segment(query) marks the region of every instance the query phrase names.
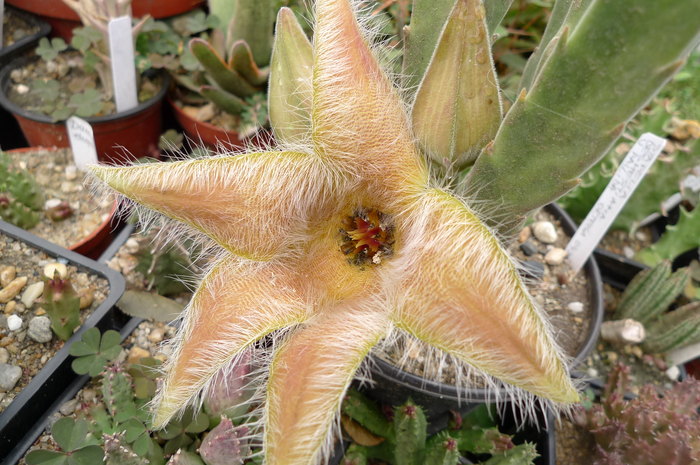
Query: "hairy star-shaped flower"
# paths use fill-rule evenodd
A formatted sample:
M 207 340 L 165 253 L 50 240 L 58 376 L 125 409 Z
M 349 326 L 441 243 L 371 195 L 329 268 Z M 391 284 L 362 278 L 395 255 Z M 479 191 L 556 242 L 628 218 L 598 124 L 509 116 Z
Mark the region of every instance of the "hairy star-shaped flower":
M 144 205 L 206 234 L 227 251 L 203 279 L 187 309 L 180 336 L 159 399 L 155 424 L 161 426 L 197 395 L 217 373 L 244 350 L 274 331 L 292 327 L 272 356 L 266 385 L 264 451 L 267 464 L 300 465 L 314 463 L 332 424 L 345 391 L 367 353 L 394 330 L 401 330 L 449 353 L 492 376 L 555 402 L 570 403 L 579 398 L 543 319 L 518 276 L 514 265 L 495 237 L 464 202 L 445 191 L 431 186 L 426 165 L 417 147 L 397 91 L 378 64 L 347 0 L 317 0 L 311 96 L 309 143 L 291 151 L 272 151 L 125 167 L 95 167 L 94 173 L 117 191 Z

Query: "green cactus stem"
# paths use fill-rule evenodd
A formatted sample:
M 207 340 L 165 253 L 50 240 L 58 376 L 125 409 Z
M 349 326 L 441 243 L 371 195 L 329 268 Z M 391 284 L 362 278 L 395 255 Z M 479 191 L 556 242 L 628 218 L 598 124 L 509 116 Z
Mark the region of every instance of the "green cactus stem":
M 593 0 L 574 26 L 561 28 L 547 46 L 550 50 L 530 88 L 523 91 L 506 116 L 493 144 L 485 148 L 467 178 L 468 189 L 475 201 L 499 209 L 499 214 L 492 217 L 489 223 L 505 234 L 512 233 L 529 212 L 558 198 L 579 183 L 578 177 L 604 155 L 623 130 L 625 125 L 674 73 L 682 64 L 700 30 L 700 0 L 691 0 L 679 3 L 673 0 Z M 651 31 L 660 32 L 669 40 L 660 41 Z
M 410 400 L 404 404 L 395 408 L 394 415 L 394 422 L 396 447 L 394 451 L 395 461 L 396 465 L 420 465 L 424 463 L 425 447 L 427 436 L 427 423 L 424 411 Z
M 44 289 L 44 302 L 43 307 L 46 311 L 48 316 L 51 321 L 51 327 L 54 333 L 64 341 L 69 339 L 80 323 L 80 299 L 68 278 L 62 279 L 56 270 L 53 278 L 46 281 Z
M 689 269 L 685 268 L 679 270 L 672 274 L 669 260 L 660 263 L 653 268 L 641 271 L 635 276 L 626 289 L 621 298 L 614 315 L 617 320 L 631 318 L 647 326 L 652 321 L 667 309 L 683 291 L 690 277 Z
M 11 170 L 8 156 L 0 152 L 0 218 L 17 226 L 24 229 L 30 229 L 38 224 L 44 201 L 44 195 L 40 187 L 36 182 L 31 174 L 22 170 Z
M 700 342 L 700 301 L 695 301 L 678 308 L 663 315 L 658 319 L 646 328 L 647 336 L 642 345 L 643 349 L 648 353 L 664 353 L 692 344 Z

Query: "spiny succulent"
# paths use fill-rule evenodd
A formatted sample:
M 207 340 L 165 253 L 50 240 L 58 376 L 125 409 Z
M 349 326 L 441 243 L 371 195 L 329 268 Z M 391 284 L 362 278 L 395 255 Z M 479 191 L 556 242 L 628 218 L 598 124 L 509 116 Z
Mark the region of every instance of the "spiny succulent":
M 394 409 L 390 420 L 380 411 L 376 405 L 359 392 L 351 389 L 346 396 L 342 406 L 343 424 L 350 435 L 356 442 L 347 450 L 341 463 L 343 465 L 353 465 L 366 464 L 371 459 L 378 459 L 384 462 L 396 465 L 455 465 L 459 463 L 460 453 L 487 454 L 492 455 L 485 463 L 489 464 L 496 463 L 519 465 L 531 464 L 538 455 L 535 451 L 533 444 L 514 445 L 510 436 L 499 432 L 488 411 L 489 407 L 484 404 L 471 412 L 463 419 L 458 415 L 459 420 L 454 426 L 428 437 L 426 419 L 421 407 L 410 400 Z M 366 431 L 376 436 L 366 439 Z M 359 432 L 354 422 L 360 425 Z
M 307 465 L 320 461 L 344 393 L 369 350 L 394 335 L 411 335 L 452 355 L 463 369 L 495 377 L 502 393 L 521 399 L 536 395 L 562 406 L 580 398 L 544 318 L 532 300 L 493 228 L 507 233 L 532 210 L 555 199 L 575 185 L 578 177 L 607 151 L 629 119 L 678 68 L 698 34 L 700 1 L 598 0 L 556 2 L 551 31 L 528 67 L 520 96 L 501 122 L 486 19 L 493 17 L 478 0 L 438 1 L 445 15 L 441 21 L 428 0 L 416 0 L 409 37 L 427 51 L 420 72 L 410 119 L 404 98 L 375 57 L 372 40 L 357 20 L 360 15 L 348 0 L 316 0 L 314 41 L 305 43 L 290 10 L 280 11 L 269 92 L 272 120 L 277 146 L 258 152 L 126 167 L 93 167 L 94 176 L 132 200 L 186 225 L 187 230 L 204 233 L 218 248 L 219 258 L 207 272 L 188 307 L 157 401 L 156 426 L 162 426 L 187 405 L 195 405 L 218 372 L 235 362 L 250 347 L 261 355 L 263 404 L 250 433 L 261 437 L 265 464 Z M 457 187 L 472 196 L 471 202 L 445 187 L 451 179 L 431 179 L 427 157 L 455 170 L 474 162 Z M 466 37 L 464 55 L 450 53 L 450 45 Z M 435 96 L 429 105 L 417 105 L 422 94 Z
M 53 278 L 46 280 L 44 288 L 44 301 L 42 305 L 51 321 L 51 328 L 56 335 L 64 341 L 69 339 L 80 323 L 80 299 L 72 285 L 69 277 L 61 278 L 59 272 L 55 270 Z
M 653 465 L 663 464 L 676 465 L 690 465 L 700 462 L 700 418 L 698 411 L 700 404 L 700 381 L 690 377 L 660 394 L 654 386 L 646 385 L 640 391 L 639 396 L 631 400 L 625 400 L 624 395 L 630 368 L 619 365 L 612 371 L 600 403 L 593 403 L 590 408 L 576 407 L 574 417 L 574 423 L 592 433 L 596 443 L 592 465 L 616 465 L 620 464 Z
M 700 301 L 692 301 L 669 311 L 670 306 L 683 294 L 690 279 L 690 270 L 684 267 L 672 273 L 670 261 L 666 260 L 651 268 L 640 271 L 631 281 L 621 297 L 614 314 L 615 319 L 630 318 L 643 324 L 646 335 L 642 346 L 647 353 L 665 353 L 671 350 L 689 345 L 700 341 Z
M 681 205 L 679 221 L 674 225 L 666 227 L 666 231 L 660 240 L 648 247 L 638 252 L 636 258 L 646 264 L 652 266 L 657 264 L 663 260 L 671 260 L 685 252 L 700 247 L 700 235 L 697 233 L 700 229 L 700 210 L 696 208 L 690 212 Z
M 44 196 L 43 192 L 31 174 L 23 170 L 10 170 L 9 157 L 0 151 L 0 218 L 23 229 L 31 229 L 39 223 L 44 203 Z

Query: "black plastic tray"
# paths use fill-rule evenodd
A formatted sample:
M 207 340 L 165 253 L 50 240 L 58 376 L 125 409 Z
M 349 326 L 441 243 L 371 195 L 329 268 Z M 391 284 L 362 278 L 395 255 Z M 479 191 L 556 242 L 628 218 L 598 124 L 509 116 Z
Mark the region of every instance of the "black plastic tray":
M 75 393 L 89 378 L 85 376 L 79 376 L 72 371 L 71 364 L 73 358 L 69 354 L 69 349 L 73 342 L 80 339 L 85 331 L 92 327 L 98 327 L 102 332 L 110 329 L 119 330 L 123 337 L 133 330 L 131 319 L 120 312 L 115 305 L 125 290 L 125 282 L 122 275 L 106 266 L 33 235 L 4 221 L 0 221 L 0 233 L 10 236 L 35 247 L 54 257 L 61 258 L 82 269 L 99 275 L 108 280 L 110 289 L 107 298 L 88 318 L 79 329 L 20 393 L 0 416 L 0 464 L 5 465 L 14 464 L 32 444 L 44 428 L 52 412 L 56 411 L 61 404 L 73 397 Z
M 29 50 L 38 44 L 39 39 L 48 35 L 51 29 L 50 25 L 33 15 L 9 6 L 6 3 L 4 12 L 11 11 L 13 15 L 20 17 L 25 21 L 39 27 L 39 30 L 35 33 L 24 37 L 18 40 L 9 46 L 0 48 L 0 67 Z

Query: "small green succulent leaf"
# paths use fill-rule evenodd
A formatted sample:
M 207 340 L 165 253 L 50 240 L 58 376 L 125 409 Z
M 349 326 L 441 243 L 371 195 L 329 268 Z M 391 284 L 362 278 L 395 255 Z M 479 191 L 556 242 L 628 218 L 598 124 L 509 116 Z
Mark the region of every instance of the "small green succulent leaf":
M 81 448 L 88 444 L 89 424 L 84 420 L 74 420 L 71 418 L 67 417 L 60 419 L 54 423 L 51 430 L 52 436 L 61 449 L 67 452 L 71 452 Z
M 169 322 L 178 318 L 184 309 L 182 305 L 171 299 L 157 294 L 141 291 L 129 290 L 124 293 L 116 305 L 125 313 L 131 316 L 162 322 Z
M 105 454 L 101 447 L 97 445 L 90 445 L 73 452 L 68 458 L 68 465 L 94 465 L 103 463 Z
M 243 98 L 252 95 L 258 90 L 248 82 L 234 70 L 228 67 L 227 63 L 223 61 L 212 45 L 203 39 L 195 38 L 190 41 L 189 46 L 190 50 L 204 68 L 208 75 L 221 89 Z
M 121 338 L 120 334 L 113 330 L 108 330 L 101 337 L 98 328 L 91 328 L 84 333 L 82 338 L 71 346 L 70 351 L 71 355 L 78 357 L 72 363 L 72 367 L 75 372 L 79 374 L 89 374 L 93 377 L 97 376 L 104 368 L 107 363 L 113 361 L 119 354 L 121 350 L 120 344 Z
M 700 210 L 697 209 L 690 212 L 681 206 L 679 219 L 676 224 L 668 227 L 660 240 L 648 247 L 638 252 L 636 258 L 642 262 L 650 266 L 654 266 L 664 260 L 672 260 L 684 252 L 696 248 L 700 247 L 700 216 Z
M 102 94 L 95 89 L 87 89 L 83 92 L 78 94 L 72 95 L 68 102 L 68 106 L 73 108 L 77 116 L 84 117 L 94 116 L 101 112 L 103 109 L 104 104 L 102 100 Z
M 240 40 L 233 43 L 229 56 L 229 66 L 236 71 L 245 79 L 253 85 L 260 86 L 266 83 L 269 73 L 269 68 L 259 68 L 255 62 L 251 49 L 247 42 Z
M 30 85 L 31 93 L 35 95 L 41 99 L 47 101 L 52 101 L 58 98 L 60 85 L 58 81 L 52 80 L 34 79 Z
M 46 38 L 41 38 L 39 42 L 38 46 L 35 51 L 44 61 L 50 61 L 56 58 L 60 52 L 66 50 L 68 46 L 65 41 L 61 38 L 54 38 L 50 40 Z
M 412 118 L 414 131 L 425 153 L 437 163 L 448 168 L 454 167 L 461 168 L 473 163 L 484 145 L 493 139 L 500 124 L 502 116 L 500 91 L 490 50 L 491 46 L 485 20 L 485 9 L 479 0 L 459 0 L 451 12 L 417 93 L 412 110 Z
M 200 86 L 199 93 L 212 102 L 223 111 L 233 115 L 240 115 L 246 107 L 245 101 L 234 94 L 220 89 L 216 87 L 207 85 L 205 86 Z
M 102 34 L 97 29 L 90 27 L 81 27 L 73 29 L 73 35 L 71 41 L 71 46 L 76 49 L 82 52 L 87 51 L 91 47 L 98 44 L 103 38 Z
M 35 450 L 30 452 L 29 452 L 25 458 L 26 465 L 65 465 L 68 461 L 68 457 L 65 453 L 46 450 Z
M 209 426 L 209 418 L 207 414 L 203 411 L 198 412 L 192 416 L 191 420 L 185 428 L 185 432 L 190 433 L 200 433 L 206 430 Z
M 311 108 L 312 68 L 313 63 L 312 46 L 291 9 L 281 8 L 278 14 L 275 39 L 270 66 L 271 70 L 268 95 L 269 116 L 272 128 L 277 139 L 284 142 L 299 142 L 309 133 L 311 124 L 310 117 Z

